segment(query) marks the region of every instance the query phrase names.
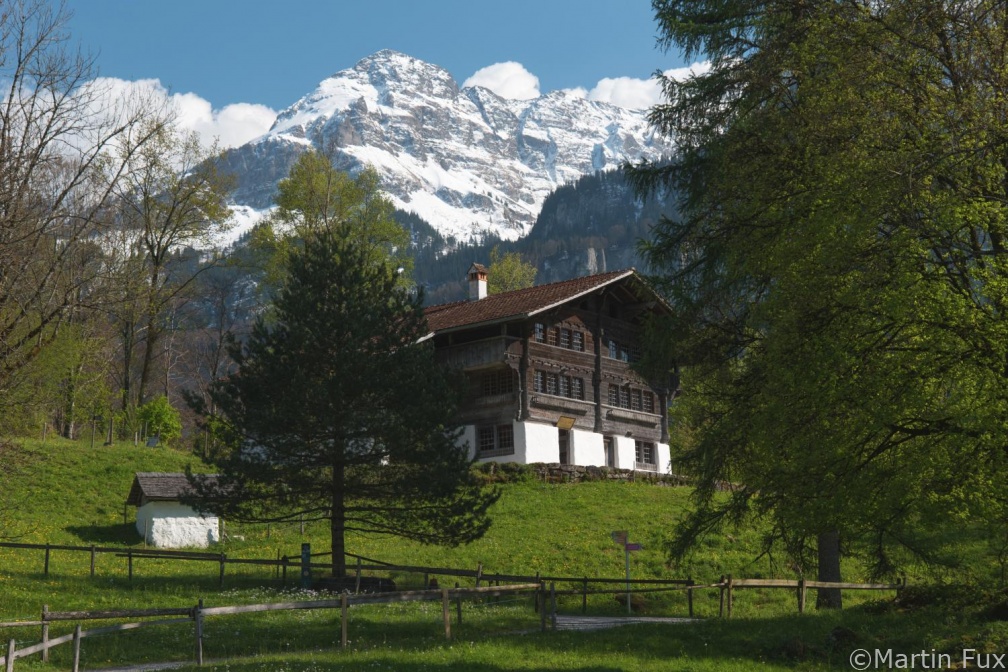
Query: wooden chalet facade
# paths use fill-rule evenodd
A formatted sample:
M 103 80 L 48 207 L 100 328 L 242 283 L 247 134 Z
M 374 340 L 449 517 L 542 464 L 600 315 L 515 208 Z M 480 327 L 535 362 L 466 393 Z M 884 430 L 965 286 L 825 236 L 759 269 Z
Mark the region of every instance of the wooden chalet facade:
M 669 465 L 668 430 L 668 380 L 648 380 L 632 368 L 640 353 L 639 336 L 644 315 L 669 309 L 633 270 L 610 272 L 489 296 L 486 292 L 486 269 L 476 263 L 469 270 L 470 300 L 429 307 L 426 314 L 437 356 L 442 364 L 465 371 L 470 388 L 460 411 L 465 438 L 475 459 L 525 463 L 554 463 L 666 472 Z

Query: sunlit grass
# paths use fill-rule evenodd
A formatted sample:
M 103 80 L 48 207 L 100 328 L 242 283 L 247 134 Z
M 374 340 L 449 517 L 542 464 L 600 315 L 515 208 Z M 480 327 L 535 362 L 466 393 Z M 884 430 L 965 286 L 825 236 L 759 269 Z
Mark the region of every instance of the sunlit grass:
M 894 608 L 891 593 L 846 593 L 844 612 L 798 615 L 796 594 L 782 590 L 737 590 L 732 621 L 718 620 L 720 590 L 708 588 L 695 591 L 695 614 L 705 621 L 687 626 L 632 626 L 592 633 L 541 632 L 530 596 L 464 603 L 461 625 L 452 607 L 452 642 L 445 641 L 439 602 L 352 607 L 349 651 L 339 649 L 339 611 L 304 611 L 208 618 L 204 647 L 208 660 L 234 659 L 209 669 L 250 670 L 374 669 L 415 670 L 695 670 L 848 668 L 844 651 L 829 639 L 834 627 L 848 628 L 865 644 L 898 647 L 1008 646 L 1004 624 L 985 620 L 972 594 L 932 608 Z M 705 585 L 725 574 L 748 578 L 796 578 L 766 557 L 757 560 L 761 531 L 747 527 L 705 540 L 682 566 L 669 566 L 661 544 L 688 502 L 689 489 L 620 482 L 557 484 L 532 481 L 506 484 L 492 512 L 494 523 L 484 539 L 456 548 L 426 546 L 393 538 L 351 534 L 347 541 L 351 552 L 390 563 L 513 574 L 623 578 L 626 558 L 609 533 L 623 529 L 644 548 L 630 556 L 633 579 L 690 578 Z M 54 611 L 167 607 L 217 606 L 320 598 L 295 588 L 299 573 L 292 567 L 285 590 L 275 568 L 227 565 L 223 587 L 218 582 L 218 563 L 134 558 L 134 577 L 129 581 L 126 557 L 99 553 L 92 578 L 89 553 L 51 551 L 48 577 L 43 574 L 43 551 L 0 549 L 0 621 L 38 619 L 44 604 Z M 26 442 L 27 459 L 18 480 L 10 484 L 9 501 L 17 502 L 16 519 L 3 521 L 4 531 L 26 542 L 142 548 L 143 542 L 133 526 L 134 510 L 123 505 L 136 471 L 207 470 L 192 454 L 178 450 L 51 440 Z M 186 623 L 86 639 L 82 646 L 84 666 L 91 669 L 129 662 L 192 661 L 195 646 L 193 624 Z M 302 541 L 318 552 L 328 550 L 328 530 L 322 524 L 242 525 L 227 523 L 228 540 L 210 550 L 244 558 L 298 557 Z M 647 594 L 643 607 L 645 615 L 686 616 L 684 592 Z M 615 597 L 621 586 L 589 584 L 603 593 L 588 597 L 589 614 L 624 613 Z M 71 648 L 59 647 L 47 668 L 35 660 L 18 661 L 18 669 L 67 669 Z M 0 639 L 38 642 L 38 628 L 3 629 Z M 579 614 L 583 608 L 581 595 L 559 596 L 560 614 Z M 395 572 L 393 578 L 401 588 L 419 588 L 425 580 L 422 574 Z M 866 580 L 862 566 L 847 561 L 845 580 Z M 472 580 L 441 576 L 441 586 L 472 585 Z M 52 637 L 72 630 L 72 623 L 52 627 Z M 556 585 L 560 591 L 582 586 L 576 582 Z

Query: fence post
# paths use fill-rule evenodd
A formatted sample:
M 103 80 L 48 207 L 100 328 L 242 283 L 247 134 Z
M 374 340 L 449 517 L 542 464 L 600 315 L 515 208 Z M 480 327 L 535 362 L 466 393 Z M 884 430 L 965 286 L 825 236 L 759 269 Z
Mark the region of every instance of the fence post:
M 219 584 L 222 588 L 224 584 L 224 578 L 226 559 L 226 555 L 222 552 L 220 555 L 219 564 L 220 562 L 219 573 Z
M 14 666 L 14 656 L 16 645 L 16 639 L 11 639 L 8 644 L 7 652 L 5 662 L 5 666 L 6 672 L 13 672 Z
M 544 599 L 541 591 L 536 591 L 534 598 L 534 611 L 539 614 L 540 608 L 540 600 Z M 540 576 L 540 572 L 537 571 L 535 577 L 535 583 L 539 584 L 544 592 L 544 584 L 541 580 Z
M 556 583 L 551 581 L 550 585 L 551 603 L 551 626 L 554 631 L 556 630 L 557 608 L 555 584 Z
M 719 618 L 724 618 L 725 594 L 726 579 L 725 575 L 721 575 L 719 582 Z
M 48 577 L 49 573 L 50 557 L 50 546 L 47 542 L 45 549 L 44 566 L 44 576 Z
M 200 598 L 194 611 L 196 647 L 195 653 L 197 666 L 202 666 L 203 662 L 203 599 Z
M 361 580 L 362 570 L 362 560 L 358 556 L 356 566 L 356 572 L 355 593 L 358 594 L 360 593 Z
M 289 560 L 288 556 L 284 555 L 282 559 L 282 587 L 286 588 L 287 578 L 287 569 Z
M 733 604 L 733 579 L 730 573 L 727 577 L 727 618 L 731 618 L 732 614 Z
M 95 567 L 96 549 L 93 544 L 90 549 L 90 575 L 93 579 L 95 575 Z
M 79 672 L 80 649 L 81 629 L 80 624 L 76 624 L 73 636 L 73 655 L 72 672 Z
M 449 605 L 449 593 L 447 588 L 442 588 L 442 605 L 443 619 L 446 639 L 451 641 L 451 633 Z
M 799 614 L 803 614 L 805 612 L 806 602 L 806 581 L 803 575 L 799 580 L 798 593 L 798 610 Z
M 693 586 L 695 585 L 692 577 L 688 577 L 687 582 L 688 614 L 690 618 L 694 618 Z
M 539 603 L 540 609 L 541 631 L 546 633 L 546 617 L 545 594 L 545 582 L 540 580 L 539 583 L 539 589 L 537 592 L 537 603 Z
M 586 615 L 587 609 L 588 580 L 586 576 L 583 579 L 583 585 L 582 608 L 582 613 Z
M 457 594 L 456 598 L 456 602 L 457 620 L 459 626 L 461 626 L 462 620 L 462 603 L 461 596 Z M 455 582 L 455 588 L 457 589 L 460 587 L 458 582 Z
M 348 597 L 346 592 L 341 592 L 340 596 L 341 610 L 341 648 L 346 649 L 348 645 Z
M 133 560 L 132 549 L 127 549 L 128 567 L 128 577 L 129 581 L 132 581 L 133 575 Z
M 42 642 L 43 648 L 41 654 L 41 658 L 43 662 L 48 662 L 49 657 L 48 648 L 49 633 L 48 614 L 48 605 L 43 605 L 41 618 L 42 626 Z
M 483 571 L 483 567 L 480 561 L 477 566 L 475 581 L 475 587 L 480 587 Z

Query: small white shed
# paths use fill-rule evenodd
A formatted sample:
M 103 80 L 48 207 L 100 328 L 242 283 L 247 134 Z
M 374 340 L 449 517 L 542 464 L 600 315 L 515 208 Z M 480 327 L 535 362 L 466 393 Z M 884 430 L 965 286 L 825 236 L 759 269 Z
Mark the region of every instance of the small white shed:
M 192 487 L 183 473 L 137 472 L 126 502 L 127 505 L 137 506 L 136 529 L 144 537 L 146 544 L 159 548 L 177 548 L 192 547 L 203 548 L 220 541 L 220 523 L 216 516 L 200 514 L 180 501 L 183 496 L 192 494 Z M 217 478 L 212 474 L 203 478 Z

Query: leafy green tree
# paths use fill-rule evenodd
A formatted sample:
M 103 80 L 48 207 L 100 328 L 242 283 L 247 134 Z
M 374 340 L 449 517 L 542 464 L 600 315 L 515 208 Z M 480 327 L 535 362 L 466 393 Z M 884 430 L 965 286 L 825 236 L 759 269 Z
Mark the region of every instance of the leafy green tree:
M 663 79 L 666 102 L 651 110 L 652 123 L 678 140 L 681 153 L 671 165 L 630 170 L 641 190 L 670 186 L 681 194 L 681 217 L 662 220 L 647 253 L 675 310 L 661 354 L 667 366 L 682 365 L 684 391 L 673 417 L 689 440 L 681 461 L 697 478 L 696 509 L 678 528 L 670 550 L 680 557 L 705 533 L 751 515 L 768 522 L 767 549 L 781 544 L 798 572 L 817 565 L 820 578 L 838 580 L 840 550 L 870 556 L 877 574 L 892 574 L 908 556 L 940 561 L 948 550 L 936 532 L 944 526 L 1001 524 L 1005 502 L 994 485 L 1004 479 L 1007 341 L 1003 338 L 1008 268 L 1005 246 L 1008 113 L 1006 98 L 1005 5 L 996 2 L 952 3 L 925 0 L 869 3 L 818 3 L 654 0 L 662 45 L 709 58 L 710 70 L 684 82 Z M 716 494 L 725 481 L 737 484 L 727 499 Z M 838 595 L 819 595 L 822 606 L 839 606 Z
M 238 369 L 210 391 L 232 447 L 219 461 L 221 477 L 214 489 L 203 488 L 212 508 L 232 520 L 256 521 L 329 520 L 333 575 L 345 576 L 346 533 L 351 531 L 393 535 L 432 543 L 457 544 L 479 538 L 491 523 L 486 513 L 497 494 L 483 490 L 471 477 L 467 447 L 458 445 L 460 431 L 453 422 L 459 391 L 456 383 L 434 360 L 423 310 L 422 294 L 401 288 L 396 265 L 376 262 L 373 252 L 346 225 L 310 231 L 300 246 L 290 250 L 285 278 L 274 300 L 271 323 L 259 320 L 245 345 L 232 350 Z
M 145 426 L 148 435 L 158 437 L 163 443 L 169 443 L 181 436 L 182 425 L 180 415 L 177 409 L 173 408 L 165 395 L 158 395 L 148 402 L 139 407 L 137 411 L 137 421 Z
M 412 268 L 412 257 L 407 253 L 411 240 L 406 230 L 393 218 L 394 206 L 380 191 L 378 173 L 369 167 L 354 177 L 336 168 L 329 157 L 312 149 L 301 155 L 286 178 L 280 181 L 275 199 L 277 207 L 273 215 L 253 231 L 253 245 L 263 254 L 267 285 L 276 285 L 285 271 L 288 257 L 303 240 L 319 230 L 340 231 L 352 237 L 366 250 L 373 261 L 382 262 L 389 257 L 394 258 L 405 285 Z
M 231 213 L 225 199 L 234 179 L 217 171 L 214 148 L 203 147 L 197 134 L 163 126 L 151 130 L 144 146 L 136 148 L 127 145 L 119 149 L 126 155 L 126 175 L 117 189 L 117 228 L 107 237 L 108 267 L 116 278 L 113 288 L 115 299 L 110 310 L 122 339 L 122 409 L 132 403 L 142 404 L 151 396 L 158 359 L 168 345 L 174 321 L 171 316 L 188 302 L 195 278 L 218 262 L 218 258 L 195 251 L 212 249 L 216 237 L 231 226 Z
M 495 246 L 490 253 L 490 263 L 487 276 L 488 294 L 493 294 L 531 287 L 534 285 L 537 272 L 536 267 L 530 263 L 523 261 L 522 257 L 516 252 L 501 253 L 499 246 Z

